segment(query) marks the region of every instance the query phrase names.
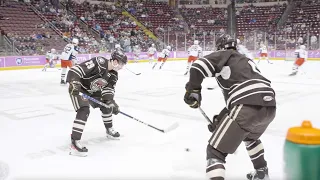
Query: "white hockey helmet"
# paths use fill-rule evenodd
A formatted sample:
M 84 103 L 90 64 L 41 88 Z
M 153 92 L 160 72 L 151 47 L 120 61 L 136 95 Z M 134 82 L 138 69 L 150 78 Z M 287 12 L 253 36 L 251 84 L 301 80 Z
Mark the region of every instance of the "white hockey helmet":
M 240 39 L 236 39 L 238 45 L 239 44 L 241 43 Z
M 78 45 L 79 44 L 79 40 L 77 38 L 73 38 L 72 41 L 73 44 Z
M 156 46 L 154 45 L 156 44 L 151 44 L 152 47 Z
M 170 50 L 171 50 L 171 46 L 167 46 L 167 49 Z
M 300 45 L 300 49 L 305 50 L 306 48 L 306 46 L 304 45 Z
M 52 53 L 56 53 L 56 50 L 54 48 L 49 51 Z
M 198 39 L 197 41 L 196 39 L 194 42 L 194 45 L 198 45 L 199 43 Z

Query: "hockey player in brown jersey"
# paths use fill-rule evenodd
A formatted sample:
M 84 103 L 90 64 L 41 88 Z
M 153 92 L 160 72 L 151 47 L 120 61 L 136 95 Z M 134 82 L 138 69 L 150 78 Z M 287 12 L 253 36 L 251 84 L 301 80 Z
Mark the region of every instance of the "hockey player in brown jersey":
M 253 164 L 255 171 L 247 174 L 247 178 L 251 180 L 265 180 L 269 179 L 267 163 L 264 157 L 264 149 L 261 142 L 260 137 L 274 118 L 276 113 L 276 108 L 275 93 L 271 86 L 271 82 L 262 75 L 252 60 L 241 54 L 236 49 L 237 45 L 236 40 L 225 34 L 218 37 L 216 43 L 217 51 L 196 60 L 191 66 L 189 82 L 186 85 L 186 92 L 184 98 L 185 103 L 192 108 L 198 108 L 201 104 L 201 84 L 206 77 L 215 77 L 223 93 L 226 104 L 226 107 L 221 111 L 219 115 L 214 116 L 213 123 L 208 125 L 209 131 L 213 133 L 209 141 L 207 148 L 207 175 L 210 180 L 221 180 L 225 179 L 225 171 L 226 155 L 234 153 L 240 144 L 244 142 L 250 158 Z
M 123 67 L 127 62 L 127 56 L 121 51 L 114 51 L 111 55 L 110 61 L 103 57 L 95 57 L 75 66 L 71 68 L 67 76 L 67 81 L 69 84 L 69 93 L 74 108 L 76 112 L 76 116 L 73 125 L 71 137 L 71 144 L 70 155 L 87 156 L 88 148 L 82 146 L 80 142 L 81 137 L 90 112 L 89 105 L 95 108 L 100 108 L 102 117 L 106 130 L 107 137 L 112 138 L 119 138 L 121 134 L 113 129 L 112 118 L 112 114 L 117 115 L 119 112 L 119 107 L 114 99 L 115 87 L 118 79 L 118 75 L 117 71 L 123 68 Z M 91 102 L 79 95 L 80 92 L 87 94 L 96 99 L 110 106 L 110 109 Z

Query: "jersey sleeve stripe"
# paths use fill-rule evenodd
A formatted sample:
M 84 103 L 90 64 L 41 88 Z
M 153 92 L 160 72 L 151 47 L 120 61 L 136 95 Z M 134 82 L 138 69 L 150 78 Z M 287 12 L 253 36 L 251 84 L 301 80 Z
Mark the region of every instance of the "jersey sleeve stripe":
M 198 59 L 204 60 L 208 63 L 206 64 L 209 64 L 212 69 L 212 71 L 216 72 L 215 71 L 215 69 L 211 62 L 206 58 L 203 57 Z
M 75 68 L 79 69 L 83 76 L 86 76 L 86 74 L 84 70 L 83 70 L 81 66 L 77 65 L 76 64 Z
M 203 76 L 203 77 L 207 77 L 206 76 L 203 71 L 199 68 L 192 65 L 190 69 L 191 72 L 191 69 L 195 69 L 199 71 Z
M 83 78 L 82 74 L 80 73 L 76 70 L 72 68 L 69 70 L 74 73 L 80 77 L 81 78 Z
M 214 73 L 214 68 L 212 69 L 213 68 L 209 68 L 210 66 L 210 62 L 208 67 L 208 63 L 209 62 L 205 62 L 201 59 L 199 59 L 195 61 L 192 66 L 194 65 L 198 65 L 197 64 L 201 67 L 203 68 L 207 75 L 207 77 L 212 77 Z

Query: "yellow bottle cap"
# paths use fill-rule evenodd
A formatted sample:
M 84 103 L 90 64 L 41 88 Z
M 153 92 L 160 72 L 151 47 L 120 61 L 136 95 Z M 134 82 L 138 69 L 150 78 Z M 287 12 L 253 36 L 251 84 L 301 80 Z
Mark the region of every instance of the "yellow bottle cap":
M 316 145 L 320 145 L 320 129 L 314 128 L 312 126 L 311 122 L 307 120 L 305 120 L 301 125 L 301 127 L 293 127 L 288 130 L 286 138 L 289 141 L 298 144 Z

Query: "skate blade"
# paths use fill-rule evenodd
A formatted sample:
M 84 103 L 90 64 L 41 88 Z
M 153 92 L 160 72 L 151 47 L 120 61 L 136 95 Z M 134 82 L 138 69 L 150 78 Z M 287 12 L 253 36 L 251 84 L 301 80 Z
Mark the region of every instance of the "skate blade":
M 86 157 L 87 156 L 87 152 L 82 152 L 71 150 L 70 149 L 69 155 L 71 155 L 81 157 Z
M 107 134 L 106 137 L 111 140 L 120 140 L 120 137 L 114 137 L 110 135 Z

